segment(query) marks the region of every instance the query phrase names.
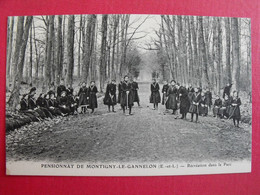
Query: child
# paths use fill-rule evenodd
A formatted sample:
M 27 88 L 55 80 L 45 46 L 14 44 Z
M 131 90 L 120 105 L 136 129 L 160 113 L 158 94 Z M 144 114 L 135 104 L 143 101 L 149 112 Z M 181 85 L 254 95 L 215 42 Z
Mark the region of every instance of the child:
M 233 94 L 231 101 L 231 104 L 229 112 L 229 116 L 231 116 L 228 118 L 233 118 L 233 122 L 236 127 L 239 127 L 239 123 L 241 118 L 240 108 L 241 102 L 240 97 L 239 99 L 237 91 L 234 91 Z
M 96 86 L 95 85 L 95 81 L 91 81 L 90 85 L 88 89 L 89 99 L 89 107 L 92 111 L 90 112 L 93 113 L 94 111 L 94 109 L 98 107 L 97 101 L 97 97 L 96 94 L 98 91 Z
M 108 106 L 108 112 L 110 112 L 110 108 L 112 105 L 112 112 L 115 112 L 114 108 L 114 104 L 115 106 L 117 102 L 116 99 L 116 87 L 115 80 L 114 81 L 113 79 L 111 83 L 107 85 L 106 92 L 104 100 L 104 104 Z
M 150 99 L 150 103 L 153 103 L 154 108 L 152 109 L 154 110 L 158 110 L 158 103 L 162 102 L 161 101 L 160 92 L 159 93 L 160 87 L 158 83 L 157 83 L 155 78 L 153 78 L 152 81 L 152 83 L 150 87 L 151 93 Z
M 88 88 L 86 86 L 86 82 L 83 82 L 81 87 L 78 93 L 79 99 L 79 105 L 81 108 L 81 113 L 86 113 L 87 109 L 88 101 Z
M 191 105 L 189 111 L 191 114 L 191 122 L 193 122 L 194 113 L 196 116 L 196 123 L 198 122 L 199 108 L 199 107 L 201 100 L 201 95 L 198 88 L 194 88 L 194 92 L 191 97 Z

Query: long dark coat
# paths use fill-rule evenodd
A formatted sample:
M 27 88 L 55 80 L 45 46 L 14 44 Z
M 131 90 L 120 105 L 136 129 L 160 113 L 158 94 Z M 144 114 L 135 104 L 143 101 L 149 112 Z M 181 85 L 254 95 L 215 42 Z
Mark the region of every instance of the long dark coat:
M 88 92 L 88 88 L 85 86 L 86 87 L 81 87 L 78 93 L 79 99 L 79 106 L 83 105 L 87 106 L 85 105 L 88 105 L 89 101 L 88 103 L 88 96 L 89 96 Z
M 107 105 L 116 105 L 117 102 L 116 97 L 116 85 L 111 83 L 107 85 L 106 90 L 105 96 L 104 99 L 104 104 Z
M 212 103 L 212 93 L 209 91 L 207 91 L 206 90 L 205 95 L 206 100 L 205 101 L 207 102 L 205 102 L 208 107 L 211 107 Z
M 240 98 L 232 98 L 231 101 L 231 105 L 229 110 L 229 114 L 230 118 L 236 119 L 240 120 L 241 118 L 240 108 L 241 102 Z
M 177 110 L 177 97 L 178 89 L 174 86 L 170 85 L 167 91 L 167 95 L 166 93 L 167 97 L 166 108 L 168 109 Z
M 179 93 L 180 107 L 180 114 L 184 114 L 189 112 L 190 105 L 190 101 L 188 95 L 188 90 L 184 87 L 180 87 L 178 93 Z
M 132 84 L 133 96 L 133 101 L 135 102 L 139 102 L 140 101 L 139 97 L 138 92 L 139 87 L 137 82 L 133 82 Z
M 216 99 L 214 103 L 213 112 L 213 114 L 214 116 L 219 115 L 219 111 L 222 106 L 222 101 L 219 97 L 219 99 Z
M 207 115 L 208 113 L 208 109 L 207 100 L 206 96 L 203 96 L 202 95 L 201 100 L 199 108 L 199 114 L 202 115 Z
M 28 101 L 24 98 L 22 98 L 20 102 L 20 110 L 23 111 L 28 110 Z
M 28 108 L 34 110 L 36 107 L 37 109 L 37 106 L 35 98 L 33 96 L 29 96 L 28 99 Z
M 122 83 L 121 81 L 118 85 L 118 96 L 117 103 L 121 103 L 122 87 Z
M 167 95 L 166 97 L 169 86 L 168 84 L 164 85 L 163 84 L 162 92 L 163 96 L 162 101 L 162 105 L 165 105 L 167 97 Z
M 160 90 L 160 87 L 158 83 L 152 83 L 150 89 L 151 90 L 150 103 L 159 103 L 161 102 L 161 98 L 159 90 Z
M 201 94 L 199 92 L 197 93 L 194 92 L 191 97 L 191 103 L 189 111 L 190 113 L 194 113 L 199 114 L 199 108 L 201 100 Z
M 89 98 L 89 108 L 93 109 L 98 107 L 97 100 L 97 98 L 96 94 L 98 91 L 96 86 L 91 87 L 90 85 L 88 90 Z
M 120 101 L 121 106 L 127 106 L 128 104 L 128 108 L 130 106 L 133 106 L 133 98 L 132 85 L 128 82 L 126 82 L 124 81 L 121 86 L 122 93 L 121 96 L 121 103 Z M 128 97 L 127 95 L 127 91 L 129 91 Z

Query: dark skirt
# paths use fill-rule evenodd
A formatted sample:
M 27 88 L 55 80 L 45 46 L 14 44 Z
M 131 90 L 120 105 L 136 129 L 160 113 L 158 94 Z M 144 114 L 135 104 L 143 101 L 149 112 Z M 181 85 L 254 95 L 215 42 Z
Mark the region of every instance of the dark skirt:
M 99 107 L 98 106 L 97 101 L 97 97 L 95 93 L 90 93 L 89 100 L 89 106 L 88 107 L 92 109 Z
M 168 97 L 166 104 L 166 108 L 168 109 L 177 110 L 177 105 L 176 94 L 170 94 Z
M 226 116 L 228 119 L 229 115 L 229 107 L 221 107 L 219 110 L 219 115 L 224 116 Z
M 189 112 L 190 104 L 190 102 L 188 96 L 184 98 L 181 98 L 180 101 L 180 114 L 184 114 Z
M 113 105 L 116 105 L 117 104 L 116 95 L 112 96 L 112 97 L 108 94 L 106 94 L 104 98 L 104 100 L 103 100 L 105 105 L 111 105 L 109 106 Z
M 229 113 L 230 118 L 236 119 L 239 120 L 241 119 L 240 107 L 238 106 L 230 106 Z
M 206 115 L 204 116 L 208 115 L 208 106 L 206 105 L 201 104 L 199 107 L 199 114 L 202 115 Z
M 139 98 L 138 91 L 137 90 L 133 90 L 133 102 L 139 102 L 140 101 Z
M 159 91 L 155 91 L 157 92 L 152 92 L 150 98 L 150 103 L 160 103 L 161 101 L 161 99 Z
M 165 105 L 166 103 L 167 98 L 166 93 L 163 93 L 162 101 L 162 105 Z
M 63 107 L 65 106 L 59 106 L 59 110 L 64 114 L 69 114 L 70 112 L 70 108 L 67 106 Z
M 199 114 L 199 105 L 191 104 L 189 110 L 190 114 L 191 113 Z
M 81 93 L 79 96 L 79 106 L 84 105 L 88 105 L 88 97 L 87 93 Z
M 133 103 L 133 96 L 132 92 L 129 92 L 128 97 L 126 92 L 123 92 L 121 96 L 121 98 L 120 102 L 121 106 L 129 106 L 127 107 L 135 105 Z
M 219 112 L 220 108 L 218 107 L 214 107 L 213 110 L 213 114 L 214 116 L 219 115 Z

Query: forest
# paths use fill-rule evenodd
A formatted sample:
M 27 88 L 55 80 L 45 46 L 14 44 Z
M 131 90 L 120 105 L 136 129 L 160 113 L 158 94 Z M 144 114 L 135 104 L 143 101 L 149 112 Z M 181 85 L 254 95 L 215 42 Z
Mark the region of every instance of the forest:
M 151 81 L 151 77 L 156 77 L 160 81 L 174 79 L 183 85 L 190 85 L 204 87 L 208 87 L 217 94 L 221 92 L 224 86 L 229 83 L 233 83 L 233 89 L 240 91 L 251 92 L 251 26 L 250 19 L 244 18 L 233 18 L 190 16 L 156 15 L 157 16 L 143 15 L 138 16 L 126 14 L 122 15 L 78 15 L 26 16 L 8 17 L 6 76 L 7 107 L 14 110 L 18 104 L 22 85 L 35 86 L 44 93 L 51 89 L 55 89 L 63 79 L 66 85 L 77 85 L 81 82 L 94 80 L 100 92 L 104 91 L 106 83 L 113 79 L 119 82 L 124 75 L 128 75 L 141 81 L 146 80 Z M 145 31 L 141 30 L 142 26 L 151 22 L 152 30 Z M 152 23 L 150 17 L 154 18 Z

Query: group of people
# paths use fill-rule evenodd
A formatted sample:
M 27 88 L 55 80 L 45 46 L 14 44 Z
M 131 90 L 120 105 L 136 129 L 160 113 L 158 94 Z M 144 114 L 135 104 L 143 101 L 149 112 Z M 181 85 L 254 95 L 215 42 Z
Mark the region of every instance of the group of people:
M 173 79 L 169 84 L 165 80 L 162 89 L 162 99 L 160 93 L 160 87 L 158 82 L 154 78 L 150 87 L 151 93 L 150 97 L 150 101 L 153 105 L 153 109 L 156 110 L 158 109 L 158 104 L 161 103 L 165 106 L 166 110 L 172 110 L 172 114 L 176 114 L 176 112 L 179 108 L 179 113 L 182 115 L 180 119 L 186 119 L 187 113 L 191 113 L 191 123 L 194 119 L 194 114 L 196 117 L 195 122 L 198 122 L 198 116 L 207 116 L 209 111 L 212 106 L 212 93 L 208 88 L 204 89 L 204 90 L 198 87 L 191 87 L 193 86 L 186 87 L 182 86 Z M 228 84 L 224 89 L 223 96 L 223 102 L 217 94 L 213 106 L 213 116 L 215 117 L 231 119 L 232 117 L 234 125 L 238 127 L 241 118 L 240 109 L 241 101 L 238 95 L 238 91 L 233 91 L 233 95 L 230 94 L 231 90 L 232 84 Z

